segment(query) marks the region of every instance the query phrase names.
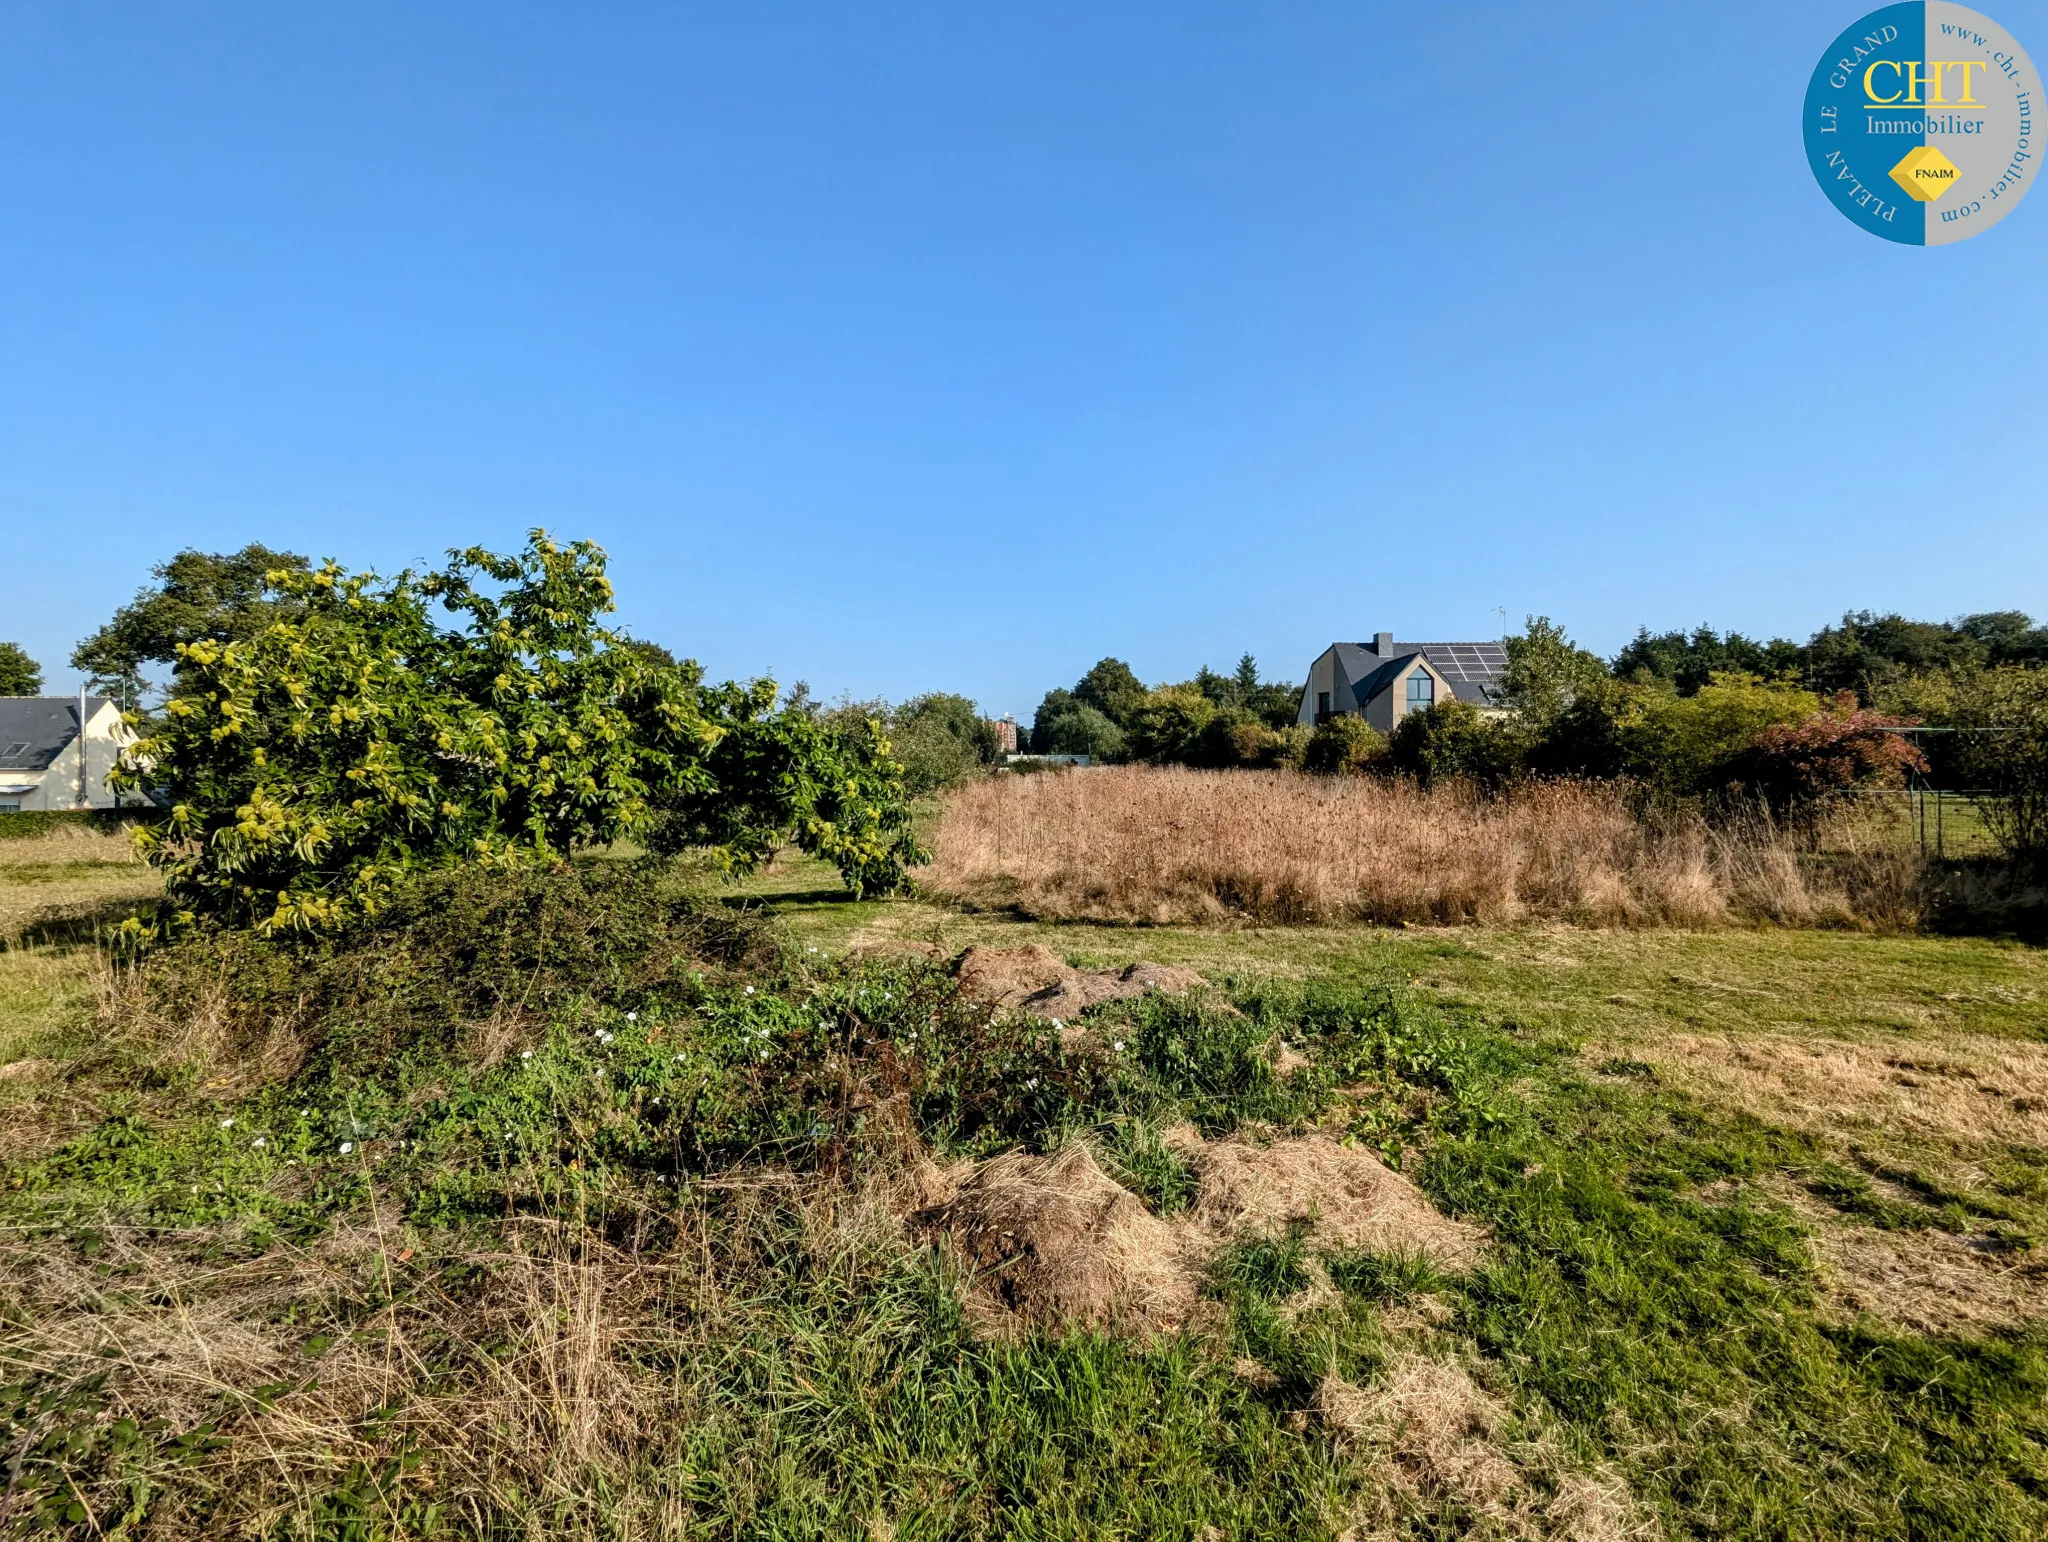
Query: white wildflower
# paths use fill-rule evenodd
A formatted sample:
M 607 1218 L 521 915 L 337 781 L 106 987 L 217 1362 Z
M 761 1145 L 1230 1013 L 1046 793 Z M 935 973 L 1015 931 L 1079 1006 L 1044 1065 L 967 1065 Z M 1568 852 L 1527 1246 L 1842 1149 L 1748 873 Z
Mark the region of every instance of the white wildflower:
M 637 1021 L 637 1011 L 628 1011 L 625 1015 L 627 1021 L 632 1022 Z
M 1122 1052 L 1125 1047 L 1124 1041 L 1118 1040 L 1113 1043 L 1113 1050 L 1116 1052 Z
M 235 1122 L 234 1118 L 230 1117 L 219 1120 L 219 1127 L 224 1130 L 232 1128 Z
M 754 994 L 754 987 L 750 985 L 744 987 L 744 995 L 750 995 Z
M 529 1049 L 521 1052 L 521 1059 L 524 1061 L 533 1059 L 534 1050 Z
M 259 1150 L 264 1149 L 268 1143 L 266 1138 L 259 1136 L 251 1142 L 252 1148 Z
M 340 1143 L 339 1150 L 340 1154 L 345 1155 L 353 1154 L 354 1146 L 352 1142 L 345 1141 Z

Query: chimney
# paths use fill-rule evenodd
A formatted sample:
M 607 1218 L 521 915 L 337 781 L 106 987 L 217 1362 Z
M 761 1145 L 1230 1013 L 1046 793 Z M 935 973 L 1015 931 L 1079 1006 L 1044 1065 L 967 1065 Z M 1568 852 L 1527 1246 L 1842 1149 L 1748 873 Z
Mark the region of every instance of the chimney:
M 1394 650 L 1394 635 L 1390 632 L 1380 632 L 1375 635 L 1374 650 L 1375 654 L 1383 658 L 1390 657 Z

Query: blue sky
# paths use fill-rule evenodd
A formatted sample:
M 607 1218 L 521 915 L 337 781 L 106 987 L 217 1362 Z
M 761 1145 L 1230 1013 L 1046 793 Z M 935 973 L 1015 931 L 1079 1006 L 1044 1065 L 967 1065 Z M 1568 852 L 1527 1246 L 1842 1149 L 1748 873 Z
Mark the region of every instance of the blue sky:
M 625 625 L 727 675 L 805 676 L 822 695 L 958 690 L 1019 713 L 1108 653 L 1161 680 L 1255 652 L 1268 675 L 1294 679 L 1336 637 L 1484 637 L 1539 611 L 1609 652 L 1641 623 L 1803 634 L 1849 607 L 2048 612 L 2048 195 L 1972 242 L 1923 250 L 1873 240 L 1830 209 L 1804 164 L 1798 108 L 1812 64 L 1866 0 L 1653 5 L 633 5 L 83 5 L 14 0 L 0 10 L 0 624 L 68 688 L 67 653 L 176 548 L 262 541 L 385 571 L 469 542 L 513 546 L 533 524 L 608 547 Z M 2044 61 L 2042 3 L 1993 12 Z

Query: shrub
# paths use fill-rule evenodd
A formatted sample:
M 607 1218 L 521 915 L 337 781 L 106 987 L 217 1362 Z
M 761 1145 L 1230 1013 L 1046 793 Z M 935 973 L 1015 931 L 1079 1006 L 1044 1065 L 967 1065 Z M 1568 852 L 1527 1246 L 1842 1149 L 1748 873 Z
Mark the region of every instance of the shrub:
M 1194 753 L 1203 733 L 1222 711 L 1193 685 L 1168 687 L 1149 693 L 1133 714 L 1129 738 L 1129 751 L 1133 758 L 1156 762 L 1187 762 Z
M 1471 705 L 1453 698 L 1401 717 L 1388 741 L 1388 765 L 1427 788 L 1452 779 L 1465 779 L 1483 788 L 1496 788 L 1518 779 L 1526 770 L 1527 742 L 1520 721 L 1488 721 Z
M 601 1004 L 684 982 L 708 966 L 767 965 L 775 952 L 759 920 L 691 893 L 658 864 L 587 860 L 503 871 L 469 868 L 427 873 L 371 919 L 316 936 L 264 935 L 211 929 L 190 933 L 140 961 L 122 1006 L 126 1022 L 179 1038 L 178 1049 L 241 1061 L 267 1057 L 273 1072 L 333 1049 L 367 1066 L 415 1049 L 453 1051 L 481 1025 L 506 1038 L 545 1020 L 573 998 Z M 288 1036 L 289 1050 L 281 1056 L 273 1035 Z M 194 1043 L 195 1024 L 216 1042 Z
M 1725 765 L 1729 780 L 1760 800 L 1778 817 L 1809 824 L 1835 795 L 1859 787 L 1901 787 L 1907 770 L 1926 771 L 1926 759 L 1915 744 L 1891 730 L 1918 722 L 1855 708 L 1853 694 L 1842 693 L 1832 710 L 1815 714 L 1798 724 L 1767 726 Z
M 209 914 L 262 929 L 333 927 L 377 911 L 404 880 L 425 869 L 470 864 L 504 867 L 643 832 L 662 814 L 669 831 L 709 836 L 732 866 L 756 862 L 785 830 L 805 848 L 836 862 L 855 888 L 890 888 L 919 855 L 909 836 L 899 774 L 878 731 L 853 741 L 797 713 L 771 714 L 773 683 L 705 689 L 696 666 L 664 667 L 595 623 L 612 601 L 601 550 L 586 542 L 560 548 L 536 530 L 521 556 L 458 552 L 444 571 L 383 581 L 370 574 L 276 568 L 265 579 L 281 598 L 271 623 L 246 640 L 182 643 L 174 694 L 109 784 L 162 791 L 171 807 L 166 822 L 138 837 L 145 855 L 162 868 L 177 919 Z M 446 631 L 429 616 L 433 601 L 465 622 Z
M 1387 741 L 1362 718 L 1351 714 L 1339 714 L 1328 718 L 1314 729 L 1307 742 L 1302 759 L 1303 770 L 1322 775 L 1356 775 L 1378 768 L 1386 762 Z
M 1802 724 L 1820 712 L 1821 704 L 1815 694 L 1784 683 L 1764 682 L 1746 674 L 1714 674 L 1710 683 L 1688 698 L 1656 687 L 1631 689 L 1618 719 L 1617 732 L 1625 771 L 1648 784 L 1667 792 L 1691 796 L 1727 784 L 1734 763 L 1765 729 Z
M 924 796 L 970 779 L 996 760 L 998 753 L 994 727 L 982 718 L 974 702 L 960 695 L 932 693 L 911 699 L 888 713 L 885 719 L 891 752 L 904 768 L 905 787 L 914 796 Z

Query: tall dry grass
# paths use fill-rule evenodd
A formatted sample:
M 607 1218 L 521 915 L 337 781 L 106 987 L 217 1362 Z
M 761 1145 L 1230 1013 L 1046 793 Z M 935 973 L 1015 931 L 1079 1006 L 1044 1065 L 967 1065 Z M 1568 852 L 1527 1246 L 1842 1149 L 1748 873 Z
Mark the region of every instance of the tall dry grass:
M 1421 788 L 1405 781 L 1139 766 L 975 782 L 949 795 L 932 833 L 933 863 L 921 879 L 925 888 L 969 904 L 1015 909 L 1044 920 L 1089 919 L 1130 923 L 1511 923 L 1541 918 L 1604 926 L 1711 926 L 1749 919 L 1809 925 L 1900 924 L 1910 920 L 1920 877 L 1917 853 L 1900 842 L 1872 843 L 1822 862 L 1762 817 L 1714 827 L 1690 813 L 1638 818 L 1620 791 L 1597 783 L 1549 782 L 1490 799 L 1462 787 Z

